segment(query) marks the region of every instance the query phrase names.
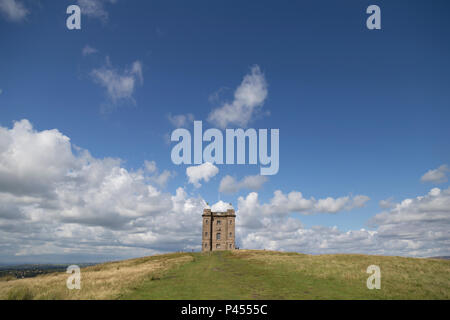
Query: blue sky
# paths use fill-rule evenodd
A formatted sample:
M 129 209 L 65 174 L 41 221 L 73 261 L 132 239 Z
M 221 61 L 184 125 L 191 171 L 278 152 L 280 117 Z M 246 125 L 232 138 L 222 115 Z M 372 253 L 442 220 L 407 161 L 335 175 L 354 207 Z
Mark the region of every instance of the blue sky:
M 296 219 L 306 231 L 336 226 L 342 233 L 365 228 L 383 233 L 383 222 L 396 231 L 407 227 L 409 236 L 398 239 L 385 235 L 361 250 L 370 253 L 428 256 L 448 253 L 449 233 L 433 224 L 420 231 L 411 231 L 408 218 L 415 209 L 395 209 L 401 201 L 427 195 L 433 187 L 442 190 L 437 201 L 446 207 L 449 201 L 446 163 L 450 163 L 450 58 L 448 3 L 443 1 L 375 1 L 382 11 L 382 30 L 367 30 L 365 10 L 373 1 L 247 1 L 130 1 L 116 0 L 52 1 L 0 0 L 0 128 L 11 131 L 15 120 L 27 119 L 35 132 L 54 129 L 70 139 L 70 143 L 86 150 L 96 159 L 115 158 L 123 160 L 119 166 L 131 173 L 142 169 L 145 161 L 155 161 L 157 169 L 150 184 L 167 169 L 167 182 L 155 186 L 161 193 L 173 195 L 182 187 L 187 199 L 231 202 L 242 215 L 257 220 L 259 207 L 239 208 L 239 196 L 244 201 L 251 192 L 257 192 L 260 204 L 270 203 L 275 191 L 300 192 L 306 198 L 321 199 L 363 195 L 369 198 L 364 204 L 334 212 L 299 212 L 295 210 L 267 209 L 267 220 L 283 214 L 283 219 Z M 207 128 L 217 126 L 207 118 L 212 111 L 233 100 L 235 91 L 254 66 L 258 66 L 267 85 L 267 96 L 248 121 L 246 128 L 280 128 L 280 170 L 257 190 L 245 189 L 231 194 L 219 193 L 220 182 L 227 174 L 238 180 L 259 174 L 259 165 L 217 165 L 219 173 L 197 188 L 188 182 L 185 165 L 173 165 L 169 155 L 174 144 L 166 139 L 175 128 L 169 117 L 184 115 L 187 119 L 183 125 L 191 129 L 190 113 Z M 6 214 L 0 221 L 3 242 L 9 243 L 0 255 L 9 261 L 39 259 L 39 255 L 76 255 L 88 260 L 87 251 L 95 247 L 105 258 L 128 255 L 122 252 L 128 245 L 136 249 L 130 256 L 177 249 L 197 249 L 197 223 L 190 225 L 192 232 L 171 246 L 153 230 L 151 244 L 130 241 L 127 231 L 120 235 L 120 247 L 103 249 L 111 238 L 103 237 L 101 242 L 79 250 L 71 244 L 70 237 L 39 241 L 22 247 L 19 243 L 25 239 L 24 231 L 16 231 Z M 243 222 L 240 236 L 242 247 L 263 247 L 314 253 L 357 250 L 346 246 L 322 250 L 326 245 L 316 247 L 287 233 L 288 241 L 271 239 L 269 225 L 259 231 Z M 29 212 L 9 187 L 20 178 L 11 174 L 21 170 L 5 166 L 1 195 L 14 197 L 14 211 Z M 133 80 L 132 88 L 125 88 L 120 98 L 114 99 L 107 90 L 108 82 L 99 79 L 106 74 Z M 82 7 L 82 30 L 66 29 L 66 6 L 77 3 Z M 57 228 L 75 227 L 102 228 L 102 234 L 108 233 L 110 226 L 72 219 L 62 219 Z M 378 226 L 371 225 L 370 220 L 383 212 L 404 217 L 404 224 L 397 226 L 378 216 Z M 445 212 L 440 224 L 448 226 L 450 214 L 448 208 L 443 210 L 426 209 L 424 219 Z M 424 241 L 423 232 L 439 232 L 439 240 Z M 381 208 L 378 202 L 389 198 L 392 206 Z M 252 242 L 250 235 L 257 236 L 260 242 Z M 430 179 L 420 179 L 431 170 Z M 383 247 L 384 240 L 393 244 Z

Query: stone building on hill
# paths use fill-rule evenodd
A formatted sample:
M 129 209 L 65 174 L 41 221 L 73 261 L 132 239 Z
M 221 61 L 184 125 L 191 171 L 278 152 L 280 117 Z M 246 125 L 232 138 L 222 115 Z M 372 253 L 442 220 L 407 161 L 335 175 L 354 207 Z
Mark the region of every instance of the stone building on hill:
M 202 239 L 202 251 L 235 250 L 235 217 L 236 217 L 234 209 L 231 204 L 227 204 L 221 200 L 211 207 L 207 206 L 204 208 L 202 218 L 203 218 Z

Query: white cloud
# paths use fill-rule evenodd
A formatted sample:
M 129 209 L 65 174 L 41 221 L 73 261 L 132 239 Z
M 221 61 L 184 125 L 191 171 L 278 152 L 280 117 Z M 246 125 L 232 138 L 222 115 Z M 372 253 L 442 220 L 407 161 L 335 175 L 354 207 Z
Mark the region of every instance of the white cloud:
M 6 18 L 12 21 L 17 22 L 23 20 L 29 13 L 29 12 L 21 2 L 17 0 L 0 0 L 0 10 Z
M 427 195 L 417 197 L 414 199 L 406 199 L 399 203 L 394 205 L 390 211 L 378 214 L 371 220 L 373 224 L 382 225 L 399 225 L 403 223 L 418 222 L 425 224 L 426 223 L 432 224 L 436 222 L 446 224 L 450 223 L 450 188 L 443 190 L 436 188 L 432 188 Z
M 81 9 L 82 14 L 90 17 L 97 18 L 105 22 L 107 21 L 109 16 L 108 13 L 105 8 L 105 4 L 113 4 L 117 2 L 116 0 L 77 0 L 77 2 Z
M 190 113 L 189 113 L 184 115 L 185 114 L 174 115 L 168 114 L 168 119 L 173 126 L 178 128 L 183 127 L 184 127 L 188 124 L 194 121 L 194 115 Z
M 245 248 L 277 250 L 284 251 L 292 251 L 313 254 L 340 253 L 362 253 L 381 254 L 386 253 L 383 247 L 379 247 L 376 238 L 376 233 L 363 229 L 344 232 L 335 227 L 324 227 L 318 226 L 310 228 L 304 228 L 298 219 L 288 217 L 283 219 L 264 219 L 260 227 L 253 229 L 249 229 L 238 227 L 236 234 L 240 239 L 240 246 Z M 239 216 L 237 213 L 237 220 Z
M 264 74 L 260 70 L 259 66 L 256 65 L 251 68 L 251 73 L 246 75 L 240 85 L 236 90 L 234 94 L 234 100 L 230 103 L 226 103 L 219 108 L 213 110 L 209 115 L 208 120 L 221 128 L 226 128 L 229 124 L 234 125 L 238 125 L 242 127 L 246 127 L 258 110 L 264 103 L 268 95 L 267 84 Z
M 168 170 L 164 170 L 163 172 L 150 178 L 150 180 L 155 182 L 158 186 L 163 187 L 165 187 L 167 184 L 170 178 L 174 177 L 174 173 Z
M 147 172 L 152 173 L 156 172 L 157 170 L 157 166 L 155 161 L 151 161 L 145 160 L 144 163 L 144 167 Z
M 336 213 L 340 211 L 346 211 L 363 207 L 370 197 L 359 195 L 352 197 L 349 196 L 337 198 L 333 198 L 329 197 L 317 200 L 313 197 L 308 199 L 303 197 L 302 193 L 297 191 L 293 191 L 288 194 L 284 194 L 278 189 L 268 203 L 260 204 L 258 197 L 258 193 L 254 192 L 249 193 L 246 197 L 238 197 L 238 204 L 242 225 L 250 227 L 256 225 L 261 225 L 261 219 L 274 217 L 283 218 L 288 216 L 292 213 L 310 214 L 319 213 Z
M 450 171 L 447 165 L 442 165 L 438 168 L 433 170 L 430 170 L 424 174 L 421 178 L 422 183 L 423 182 L 428 182 L 438 184 L 443 183 L 448 181 L 447 174 Z
M 106 88 L 107 95 L 113 104 L 115 104 L 120 101 L 130 101 L 135 102 L 133 95 L 137 84 L 142 84 L 143 80 L 142 67 L 142 63 L 139 61 L 135 61 L 130 68 L 126 69 L 122 72 L 112 67 L 108 58 L 107 63 L 103 68 L 95 69 L 90 73 L 95 82 Z
M 98 51 L 98 50 L 88 45 L 86 45 L 82 50 L 82 55 L 85 56 L 86 56 L 97 53 Z
M 379 201 L 379 206 L 384 209 L 392 208 L 394 206 L 393 199 L 391 196 L 390 198 L 389 198 L 382 200 Z
M 228 209 L 233 209 L 233 206 L 229 203 L 225 203 L 224 201 L 220 200 L 211 207 L 211 211 L 214 212 L 227 212 Z
M 388 211 L 376 215 L 370 220 L 370 224 L 377 227 L 377 236 L 384 241 L 391 241 L 394 239 L 398 242 L 392 244 L 397 246 L 406 245 L 410 254 L 416 254 L 424 256 L 428 256 L 441 255 L 442 253 L 449 254 L 450 242 L 450 188 L 443 190 L 434 187 L 427 195 L 405 200 L 395 205 Z M 437 252 L 440 250 L 445 252 Z
M 238 209 L 236 215 L 237 236 L 241 246 L 246 248 L 294 251 L 308 253 L 357 253 L 429 257 L 431 256 L 450 255 L 450 189 L 442 190 L 435 188 L 426 195 L 411 199 L 406 199 L 396 205 L 389 211 L 378 214 L 369 223 L 376 229 L 372 230 L 361 229 L 357 230 L 342 231 L 335 227 L 319 227 L 305 228 L 298 219 L 293 218 L 280 208 L 275 208 L 273 199 L 269 204 L 259 204 L 257 193 L 251 193 L 245 198 L 239 198 Z M 299 208 L 312 207 L 314 203 L 304 202 Z M 287 200 L 287 207 L 291 201 Z
M 92 157 L 89 152 L 72 145 L 69 138 L 57 130 L 35 131 L 27 119 L 15 123 L 12 129 L 0 127 L 0 239 L 0 257 L 49 253 L 90 254 L 98 252 L 104 254 L 111 254 L 123 251 L 127 247 L 131 249 L 124 255 L 140 254 L 193 248 L 198 246 L 197 235 L 201 230 L 198 215 L 202 210 L 205 201 L 200 198 L 189 198 L 183 188 L 178 188 L 176 194 L 164 193 L 151 184 L 152 179 L 164 185 L 167 175 L 166 171 L 159 173 L 156 168 L 151 175 L 147 177 L 147 170 L 153 166 L 146 164 L 144 170 L 131 171 L 124 168 L 120 159 L 105 158 L 101 159 Z
M 26 119 L 15 123 L 13 128 L 9 130 L 0 126 L 0 192 L 5 191 L 12 191 L 16 194 L 27 194 L 48 193 L 52 190 L 51 184 L 54 182 L 59 182 L 63 179 L 65 174 L 76 161 L 70 147 L 70 139 L 56 130 L 47 130 L 39 132 L 34 132 L 30 123 Z
M 148 179 L 150 182 L 154 182 L 157 186 L 161 187 L 165 187 L 168 183 L 169 179 L 175 176 L 175 172 L 172 172 L 168 170 L 162 170 L 164 171 L 160 174 L 155 161 L 146 161 L 148 160 L 144 161 L 144 167 L 145 173 L 149 174 Z
M 56 129 L 36 131 L 26 119 L 15 123 L 12 128 L 0 127 L 0 261 L 29 261 L 35 257 L 47 258 L 49 262 L 55 262 L 55 256 L 71 256 L 75 262 L 148 255 L 159 252 L 200 249 L 201 220 L 200 216 L 205 203 L 202 198 L 189 196 L 183 188 L 178 188 L 174 194 L 161 191 L 149 178 L 162 176 L 154 161 L 145 162 L 143 168 L 136 171 L 127 170 L 120 159 L 107 158 L 101 159 L 93 157 L 88 151 L 74 146 L 69 138 Z M 374 216 L 370 221 L 371 230 L 340 230 L 336 227 L 304 227 L 299 219 L 292 217 L 291 213 L 308 214 L 321 211 L 330 213 L 359 208 L 369 199 L 363 196 L 315 199 L 303 197 L 300 192 L 295 191 L 285 194 L 277 190 L 267 203 L 260 203 L 256 191 L 238 199 L 236 231 L 238 246 L 245 248 L 283 250 L 310 253 L 364 253 L 390 255 L 425 256 L 450 255 L 450 189 L 432 188 L 428 194 L 390 204 L 391 208 Z M 203 179 L 207 181 L 216 174 L 205 175 L 199 174 L 197 182 Z
M 221 96 L 230 88 L 224 87 L 222 87 L 220 88 L 211 94 L 209 95 L 208 100 L 211 103 L 220 103 L 221 99 Z
M 191 183 L 197 188 L 201 187 L 200 181 L 203 180 L 207 182 L 219 172 L 219 169 L 214 165 L 209 162 L 206 162 L 202 164 L 197 166 L 193 166 L 186 168 L 186 173 L 189 179 L 189 183 Z
M 221 180 L 219 188 L 219 192 L 221 192 L 230 194 L 235 193 L 242 189 L 259 190 L 266 181 L 268 180 L 266 176 L 259 175 L 249 176 L 244 177 L 241 181 L 237 181 L 234 177 L 227 175 Z
M 86 150 L 79 150 L 74 153 L 69 138 L 61 134 L 58 130 L 34 131 L 30 123 L 26 119 L 15 123 L 14 127 L 9 130 L 2 128 L 0 141 L 0 192 L 7 193 L 15 196 L 14 201 L 19 200 L 22 196 L 39 198 L 39 203 L 33 208 L 21 208 L 29 211 L 36 217 L 45 219 L 54 214 L 61 220 L 95 225 L 108 226 L 119 228 L 123 227 L 133 219 L 164 210 L 170 209 L 170 195 L 165 195 L 152 186 L 145 184 L 143 175 L 139 172 L 128 171 L 121 166 L 121 160 L 111 158 L 99 159 L 93 158 Z

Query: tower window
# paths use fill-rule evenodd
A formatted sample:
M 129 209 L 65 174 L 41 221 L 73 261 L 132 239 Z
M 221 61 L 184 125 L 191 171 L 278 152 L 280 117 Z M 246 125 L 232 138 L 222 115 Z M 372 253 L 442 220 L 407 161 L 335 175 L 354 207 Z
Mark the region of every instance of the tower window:
M 205 220 L 205 224 L 208 224 L 208 220 Z
M 232 232 L 231 233 L 230 231 L 229 236 L 232 237 Z
M 205 232 L 205 236 L 208 236 L 208 232 Z
M 216 235 L 216 240 L 220 240 L 221 239 L 221 235 L 222 234 L 218 233 Z
M 208 244 L 206 242 L 204 246 L 206 249 L 208 246 Z
M 229 248 L 231 249 L 232 248 L 232 244 L 229 244 Z
M 229 220 L 229 224 L 231 225 L 232 224 L 232 220 Z
M 220 244 L 216 244 L 216 248 L 219 249 L 220 249 Z
M 217 220 L 217 225 L 220 225 L 221 224 L 221 220 Z

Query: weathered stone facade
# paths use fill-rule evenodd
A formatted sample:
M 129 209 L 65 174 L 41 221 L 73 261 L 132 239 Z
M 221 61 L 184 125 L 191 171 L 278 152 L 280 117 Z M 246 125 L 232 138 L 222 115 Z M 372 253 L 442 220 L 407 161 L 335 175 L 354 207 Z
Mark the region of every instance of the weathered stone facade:
M 208 207 L 203 210 L 202 247 L 202 251 L 235 250 L 235 217 L 236 217 L 234 209 L 230 206 L 226 212 L 212 212 L 211 208 Z

